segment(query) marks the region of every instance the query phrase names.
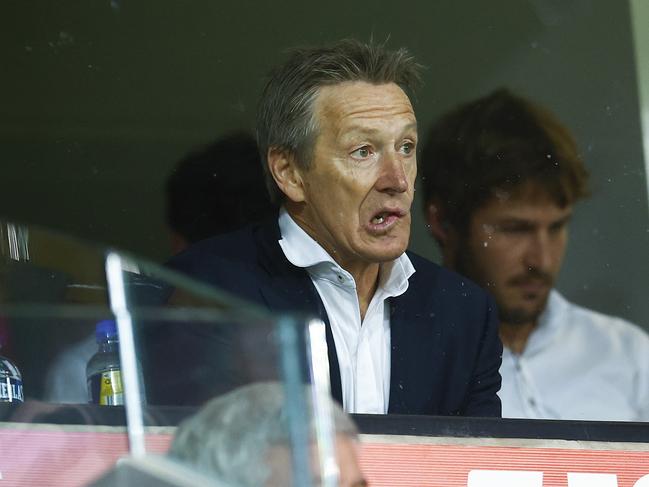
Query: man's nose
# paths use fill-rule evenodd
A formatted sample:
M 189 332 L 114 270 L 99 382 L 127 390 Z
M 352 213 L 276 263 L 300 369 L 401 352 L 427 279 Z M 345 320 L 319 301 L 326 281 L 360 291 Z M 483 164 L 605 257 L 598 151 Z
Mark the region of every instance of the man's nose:
M 401 193 L 406 192 L 409 188 L 409 182 L 404 161 L 398 154 L 391 152 L 383 155 L 381 163 L 381 171 L 376 183 L 376 187 L 379 191 L 386 192 Z
M 551 267 L 552 261 L 552 244 L 549 235 L 545 232 L 537 232 L 530 236 L 530 237 L 524 258 L 524 263 L 527 267 L 545 271 Z

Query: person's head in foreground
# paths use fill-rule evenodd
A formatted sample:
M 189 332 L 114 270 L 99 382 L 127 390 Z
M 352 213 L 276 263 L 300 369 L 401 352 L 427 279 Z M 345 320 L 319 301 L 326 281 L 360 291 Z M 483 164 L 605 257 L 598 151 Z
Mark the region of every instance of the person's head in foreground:
M 267 186 L 273 200 L 284 206 L 293 219 L 342 266 L 358 279 L 371 280 L 378 271 L 378 264 L 393 260 L 407 249 L 410 231 L 410 207 L 413 199 L 416 171 L 417 123 L 410 97 L 419 78 L 419 67 L 405 49 L 389 50 L 382 45 L 345 40 L 326 47 L 294 50 L 288 60 L 273 71 L 262 95 L 257 115 L 257 138 L 266 173 Z
M 195 415 L 181 423 L 176 432 L 169 455 L 227 484 L 239 487 L 291 486 L 291 455 L 288 420 L 285 408 L 285 397 L 282 385 L 278 383 L 258 383 L 240 388 L 210 401 Z M 339 486 L 344 487 L 362 487 L 367 485 L 359 468 L 357 457 L 357 430 L 350 418 L 332 400 L 326 399 L 330 401 L 336 438 L 335 443 L 336 457 L 340 473 Z M 316 465 L 315 442 L 311 458 L 312 465 Z M 311 436 L 315 425 L 310 424 Z M 307 386 L 305 394 L 310 393 Z
M 420 158 L 425 215 L 431 232 L 440 246 L 445 265 L 471 278 L 490 291 L 496 299 L 501 321 L 501 335 L 506 345 L 508 330 L 533 329 L 546 304 L 549 293 L 559 273 L 567 244 L 567 228 L 575 202 L 588 194 L 587 173 L 571 133 L 548 111 L 504 89 L 499 89 L 489 95 L 461 106 L 445 115 L 433 126 Z

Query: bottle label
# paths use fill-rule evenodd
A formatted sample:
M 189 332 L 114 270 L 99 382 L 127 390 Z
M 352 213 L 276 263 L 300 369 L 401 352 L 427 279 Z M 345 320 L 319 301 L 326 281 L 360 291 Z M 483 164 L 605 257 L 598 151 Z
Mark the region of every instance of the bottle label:
M 23 385 L 21 380 L 14 378 L 10 377 L 6 377 L 0 381 L 0 402 L 24 402 L 23 389 Z
M 120 370 L 108 370 L 91 376 L 89 380 L 89 389 L 91 392 L 91 402 L 98 404 L 111 406 L 124 404 L 124 398 L 121 374 Z

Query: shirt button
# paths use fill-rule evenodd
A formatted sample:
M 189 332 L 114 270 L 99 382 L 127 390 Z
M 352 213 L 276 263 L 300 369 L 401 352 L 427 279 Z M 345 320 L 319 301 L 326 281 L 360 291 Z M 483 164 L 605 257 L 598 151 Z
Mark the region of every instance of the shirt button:
M 534 398 L 528 398 L 529 405 L 533 407 L 536 406 L 536 400 L 535 402 Z

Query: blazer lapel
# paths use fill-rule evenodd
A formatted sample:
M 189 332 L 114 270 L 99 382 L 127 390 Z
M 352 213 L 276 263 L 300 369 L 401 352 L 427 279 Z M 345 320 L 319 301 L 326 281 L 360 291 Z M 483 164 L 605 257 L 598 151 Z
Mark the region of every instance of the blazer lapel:
M 267 272 L 268 280 L 260 283 L 260 291 L 269 309 L 277 311 L 287 311 L 300 312 L 318 317 L 325 323 L 330 375 L 332 397 L 342 404 L 342 390 L 339 365 L 330 324 L 325 308 L 308 274 L 301 268 L 295 266 L 288 261 L 278 243 L 281 237 L 276 217 L 265 222 L 260 227 L 256 236 L 259 264 Z

